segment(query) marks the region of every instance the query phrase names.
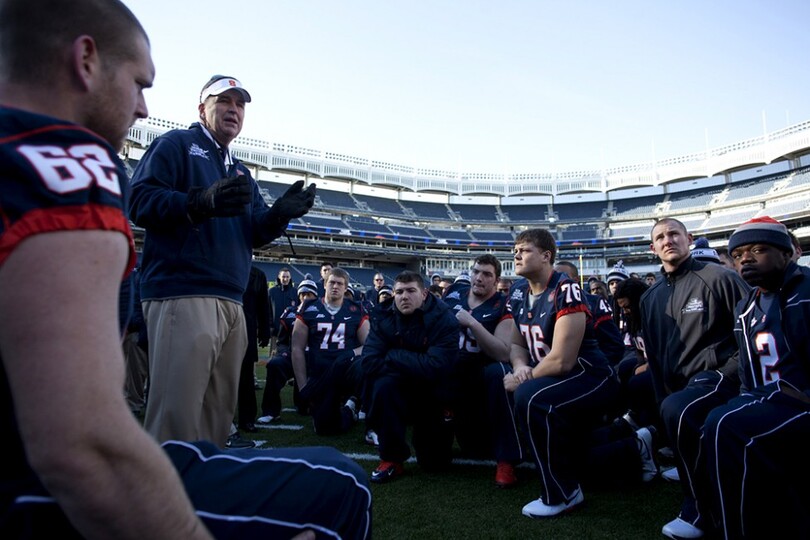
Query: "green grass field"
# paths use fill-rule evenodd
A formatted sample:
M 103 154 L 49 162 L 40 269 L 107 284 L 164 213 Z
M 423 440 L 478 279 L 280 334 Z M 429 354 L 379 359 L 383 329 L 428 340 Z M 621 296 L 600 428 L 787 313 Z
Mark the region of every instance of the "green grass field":
M 539 481 L 532 467 L 518 468 L 519 485 L 510 489 L 497 489 L 494 484 L 494 465 L 455 463 L 448 472 L 431 474 L 423 471 L 414 463 L 407 463 L 404 477 L 382 485 L 372 484 L 374 512 L 373 533 L 376 539 L 454 539 L 537 538 L 561 540 L 612 539 L 661 539 L 661 526 L 676 516 L 680 505 L 680 491 L 678 485 L 667 483 L 659 478 L 648 484 L 620 491 L 598 491 L 585 489 L 585 503 L 581 508 L 567 516 L 543 520 L 532 520 L 521 515 L 522 506 L 539 495 Z M 258 434 L 242 434 L 261 443 L 263 447 L 306 446 L 332 446 L 355 458 L 369 473 L 379 464 L 375 449 L 363 442 L 364 426 L 361 421 L 347 434 L 331 437 L 316 436 L 310 418 L 298 415 L 293 408 L 291 386 L 282 391 L 283 414 L 268 427 L 261 427 Z M 265 373 L 260 365 L 255 372 L 263 384 Z M 257 404 L 261 402 L 262 390 L 257 390 Z

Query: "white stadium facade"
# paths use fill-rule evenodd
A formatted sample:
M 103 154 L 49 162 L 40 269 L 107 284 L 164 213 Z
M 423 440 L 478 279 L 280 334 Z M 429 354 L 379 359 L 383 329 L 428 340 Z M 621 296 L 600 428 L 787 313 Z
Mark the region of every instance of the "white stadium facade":
M 255 252 L 255 259 L 272 281 L 281 265 L 291 267 L 297 282 L 305 272 L 317 276 L 321 261 L 330 261 L 346 268 L 359 285 L 368 285 L 377 270 L 392 278 L 400 269 L 409 268 L 427 275 L 435 272 L 452 276 L 468 268 L 474 256 L 491 252 L 503 262 L 505 276 L 513 275 L 511 249 L 515 235 L 526 228 L 547 227 L 558 241 L 558 260 L 568 260 L 578 265 L 582 276 L 603 275 L 620 259 L 630 271 L 645 273 L 659 268 L 649 249 L 649 234 L 655 220 L 665 216 L 680 219 L 695 237 L 706 236 L 712 247 L 723 248 L 735 226 L 753 217 L 768 215 L 785 223 L 801 241 L 806 254 L 810 249 L 810 120 L 752 139 L 675 158 L 601 170 L 548 173 L 491 174 L 422 169 L 353 156 L 238 137 L 231 145 L 232 153 L 250 167 L 267 202 L 271 204 L 294 180 L 303 179 L 318 185 L 318 197 L 311 213 L 290 223 L 287 236 Z M 167 130 L 186 126 L 152 118 L 138 122 L 130 129 L 123 156 L 133 169 L 151 142 Z M 136 229 L 136 242 L 140 242 L 144 231 Z

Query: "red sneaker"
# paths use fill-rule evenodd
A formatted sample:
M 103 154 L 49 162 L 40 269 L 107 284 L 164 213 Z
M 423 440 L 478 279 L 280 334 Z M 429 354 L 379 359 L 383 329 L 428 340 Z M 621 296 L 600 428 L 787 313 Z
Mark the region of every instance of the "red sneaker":
M 403 474 L 405 469 L 401 463 L 382 461 L 378 467 L 372 472 L 370 480 L 376 483 L 382 483 L 387 482 Z
M 503 462 L 498 462 L 496 471 L 495 482 L 498 487 L 505 488 L 512 486 L 518 482 L 514 467 L 510 462 Z

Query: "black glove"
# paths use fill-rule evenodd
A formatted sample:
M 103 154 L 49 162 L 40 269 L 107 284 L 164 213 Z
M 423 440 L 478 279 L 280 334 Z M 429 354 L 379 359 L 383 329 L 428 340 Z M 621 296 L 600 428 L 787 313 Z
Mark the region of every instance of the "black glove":
M 287 223 L 292 219 L 301 217 L 307 213 L 314 203 L 316 190 L 316 186 L 314 183 L 309 185 L 306 190 L 303 189 L 304 181 L 300 179 L 290 186 L 284 194 L 275 201 L 271 208 L 270 213 L 271 218 L 282 223 Z
M 246 205 L 251 202 L 253 189 L 250 179 L 247 175 L 239 175 L 232 178 L 224 178 L 216 182 L 206 189 L 198 188 L 193 188 L 189 191 L 187 199 L 187 209 L 189 217 L 196 223 L 211 217 L 230 217 L 242 215 L 247 211 Z

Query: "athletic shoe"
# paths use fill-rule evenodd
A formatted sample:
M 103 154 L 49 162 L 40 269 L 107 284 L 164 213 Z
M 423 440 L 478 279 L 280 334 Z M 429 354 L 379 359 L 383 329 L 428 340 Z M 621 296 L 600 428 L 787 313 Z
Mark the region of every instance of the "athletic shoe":
M 518 480 L 516 476 L 514 466 L 508 462 L 502 461 L 497 463 L 495 479 L 495 483 L 498 487 L 505 488 L 510 487 L 517 483 Z
M 639 454 L 641 459 L 642 481 L 646 483 L 652 481 L 658 474 L 658 468 L 654 460 L 652 436 L 650 429 L 645 427 L 637 430 L 636 435 L 638 443 Z
M 387 482 L 403 474 L 405 469 L 401 463 L 382 461 L 378 467 L 372 472 L 370 480 L 376 483 L 382 483 Z
M 523 507 L 522 514 L 528 517 L 536 519 L 556 516 L 573 510 L 584 501 L 584 496 L 580 487 L 577 487 L 568 502 L 561 503 L 556 505 L 548 505 L 544 503 L 542 497 L 529 503 Z
M 354 421 L 358 421 L 357 408 L 357 398 L 353 397 L 350 397 L 343 406 L 351 411 L 352 417 Z
M 362 410 L 358 412 L 358 420 L 365 420 L 367 415 L 365 411 Z
M 677 467 L 671 467 L 671 468 L 664 470 L 661 475 L 663 479 L 669 482 L 679 482 L 680 480 L 679 473 Z
M 622 419 L 628 423 L 633 429 L 637 431 L 640 427 L 637 424 L 633 416 L 633 411 L 629 410 L 622 416 Z
M 258 428 L 256 428 L 255 424 L 251 422 L 247 422 L 249 423 L 244 423 L 239 425 L 239 429 L 246 432 L 251 433 L 256 433 L 258 432 Z
M 705 535 L 702 530 L 678 517 L 662 527 L 662 534 L 667 537 L 676 540 L 681 540 L 701 538 Z
M 371 446 L 379 447 L 379 440 L 378 436 L 374 430 L 367 430 L 364 439 L 366 444 L 373 445 Z
M 242 438 L 238 431 L 229 436 L 225 444 L 226 448 L 235 449 L 254 448 L 256 445 L 255 441 L 250 440 Z
M 270 424 L 276 417 L 275 417 L 271 415 L 260 416 L 256 421 L 256 423 L 266 425 L 266 424 Z

